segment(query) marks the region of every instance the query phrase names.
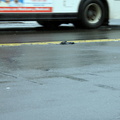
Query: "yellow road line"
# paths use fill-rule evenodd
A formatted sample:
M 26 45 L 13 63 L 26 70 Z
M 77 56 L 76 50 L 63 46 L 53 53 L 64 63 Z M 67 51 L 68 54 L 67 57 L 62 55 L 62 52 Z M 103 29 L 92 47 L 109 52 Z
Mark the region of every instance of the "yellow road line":
M 3 44 L 5 43 L 0 44 L 0 46 L 16 46 L 29 45 L 41 45 L 54 44 L 59 44 L 63 41 L 56 41 L 52 42 L 35 42 L 21 43 L 7 43 Z M 69 41 L 67 42 L 81 43 L 85 43 L 98 42 L 107 42 L 116 41 L 120 41 L 120 39 L 99 39 L 95 40 L 79 40 L 73 41 Z

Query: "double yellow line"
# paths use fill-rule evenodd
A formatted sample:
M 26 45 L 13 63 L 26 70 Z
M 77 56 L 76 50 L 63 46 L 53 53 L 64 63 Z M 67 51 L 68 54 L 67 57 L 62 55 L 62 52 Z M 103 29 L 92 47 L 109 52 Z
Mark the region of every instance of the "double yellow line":
M 4 43 L 0 44 L 0 48 L 2 46 L 16 46 L 29 45 L 42 45 L 55 44 L 59 44 L 63 41 L 53 41 L 51 42 L 35 42 L 21 43 Z M 81 43 L 86 43 L 99 42 L 107 42 L 116 41 L 120 41 L 120 39 L 99 39 L 95 40 L 79 40 L 73 41 L 69 41 L 67 42 Z

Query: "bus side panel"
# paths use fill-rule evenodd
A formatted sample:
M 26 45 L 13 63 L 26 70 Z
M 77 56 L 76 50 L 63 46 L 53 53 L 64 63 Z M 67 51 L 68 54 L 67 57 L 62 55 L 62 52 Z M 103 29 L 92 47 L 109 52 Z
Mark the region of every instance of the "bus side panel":
M 78 8 L 81 0 L 54 0 L 54 4 L 53 7 L 54 5 L 53 12 L 56 13 L 77 13 L 78 12 Z
M 9 21 L 16 20 L 28 20 L 26 21 L 35 20 L 51 20 L 70 19 L 76 19 L 77 14 L 79 5 L 81 0 L 48 0 L 2 0 L 2 2 L 0 2 L 0 20 L 11 20 Z M 16 3 L 14 2 L 17 1 Z
M 0 13 L 44 13 L 49 12 L 49 13 L 53 11 L 53 0 L 0 0 Z
M 56 13 L 68 13 L 72 12 L 73 13 L 78 11 L 78 7 L 81 0 L 0 0 L 0 13 L 53 13 L 51 12 Z M 8 1 L 10 2 L 7 2 Z M 15 2 L 16 1 L 18 2 Z
M 107 0 L 109 7 L 109 11 L 110 13 L 109 12 L 110 19 L 120 19 L 120 0 Z

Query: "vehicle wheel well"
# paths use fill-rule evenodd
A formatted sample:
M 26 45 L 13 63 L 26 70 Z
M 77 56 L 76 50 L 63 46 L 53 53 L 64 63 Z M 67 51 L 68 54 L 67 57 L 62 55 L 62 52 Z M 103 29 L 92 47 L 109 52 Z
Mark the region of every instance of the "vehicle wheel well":
M 106 0 L 101 0 L 103 3 L 105 7 L 105 13 L 106 11 L 105 15 L 105 19 L 104 24 L 107 24 L 108 26 L 109 20 L 109 9 L 108 4 Z
M 105 19 L 103 24 L 106 25 L 108 25 L 109 21 L 109 9 L 108 4 L 106 0 L 101 0 L 101 1 L 105 7 Z M 85 0 L 81 0 L 79 7 L 78 6 L 78 11 L 80 11 L 81 6 L 84 4 Z

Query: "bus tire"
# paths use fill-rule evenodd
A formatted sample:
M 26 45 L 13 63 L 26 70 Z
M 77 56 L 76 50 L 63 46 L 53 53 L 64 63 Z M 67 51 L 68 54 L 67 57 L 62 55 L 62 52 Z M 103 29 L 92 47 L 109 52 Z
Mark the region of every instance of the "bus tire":
M 102 2 L 100 1 L 102 0 L 86 0 L 82 5 L 81 4 L 79 8 L 78 17 L 79 23 L 77 25 L 87 28 L 95 28 L 100 27 L 103 23 L 105 19 L 105 8 Z

